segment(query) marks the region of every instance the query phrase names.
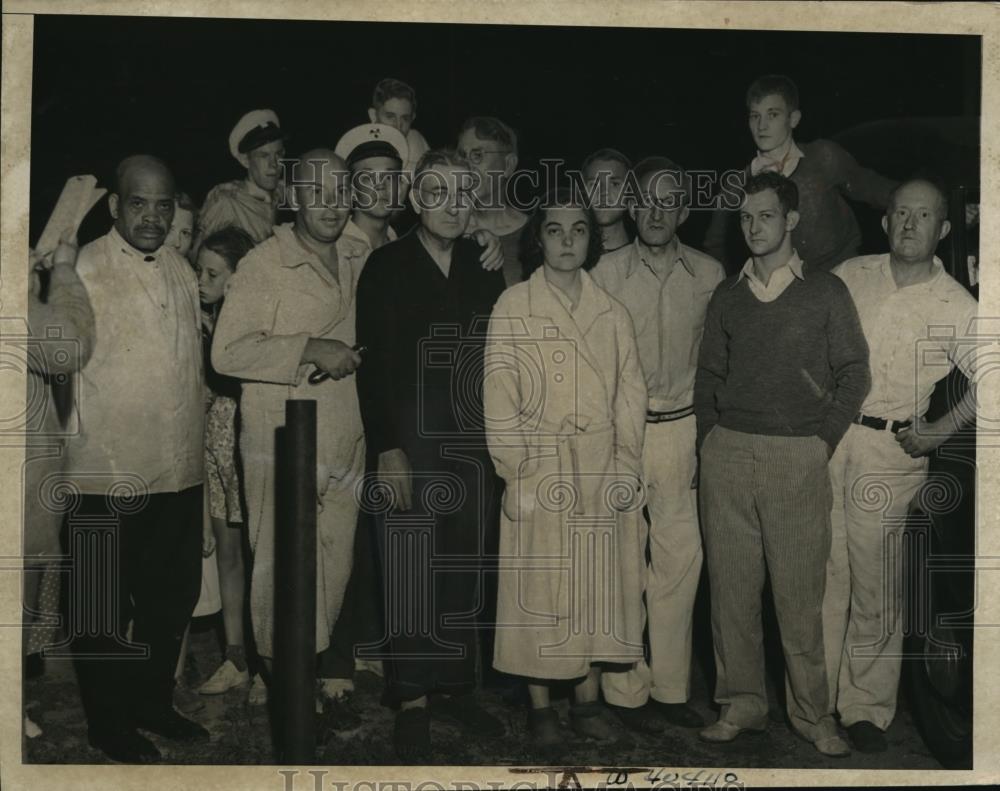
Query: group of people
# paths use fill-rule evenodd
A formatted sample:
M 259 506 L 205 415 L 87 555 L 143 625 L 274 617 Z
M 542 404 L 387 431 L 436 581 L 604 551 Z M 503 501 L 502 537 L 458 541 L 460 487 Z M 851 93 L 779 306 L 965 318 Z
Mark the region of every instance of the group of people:
M 928 180 L 893 182 L 861 167 L 832 141 L 795 142 L 800 98 L 788 77 L 766 75 L 749 86 L 746 106 L 757 153 L 744 175 L 740 209 L 718 212 L 704 246 L 725 263 L 678 238 L 692 204 L 685 170 L 661 154 L 633 163 L 617 149 L 601 149 L 581 164 L 588 191 L 553 188 L 530 215 L 509 204 L 505 188 L 518 163 L 517 136 L 501 119 L 474 116 L 460 127 L 454 148 L 432 148 L 412 126 L 417 97 L 406 83 L 384 79 L 375 89 L 369 120 L 326 148 L 301 153 L 288 170 L 280 121 L 269 109 L 249 112 L 234 126 L 228 145 L 246 176 L 211 189 L 199 213 L 179 192 L 165 163 L 145 154 L 122 160 L 110 200 L 113 229 L 74 255 L 65 248 L 37 265 L 53 271 L 46 299 L 31 316 L 32 333 L 42 337 L 64 292 L 90 327 L 76 393 L 80 431 L 68 440 L 64 474 L 79 492 L 66 522 L 77 588 L 110 597 L 111 608 L 77 608 L 71 636 L 92 744 L 117 761 L 155 761 L 160 753 L 139 729 L 173 739 L 207 739 L 208 731 L 173 708 L 174 683 L 183 635 L 199 595 L 203 550 L 216 549 L 227 647 L 203 694 L 249 686 L 250 703 L 265 703 L 274 678 L 276 543 L 283 541 L 275 442 L 288 398 L 317 403 L 317 706 L 333 707 L 344 728 L 357 725 L 348 701 L 356 665 L 385 675 L 386 701 L 397 709 L 393 739 L 398 758 L 417 762 L 431 752 L 431 719 L 451 720 L 482 739 L 503 735 L 504 725 L 480 703 L 476 662 L 484 646 L 496 671 L 526 684 L 531 738 L 555 746 L 572 737 L 551 702 L 553 681 L 573 683 L 568 726 L 578 737 L 613 743 L 625 730 L 652 733 L 695 727 L 705 742 L 727 742 L 768 725 L 760 608 L 765 576 L 769 576 L 786 664 L 788 722 L 823 755 L 838 757 L 856 750 L 880 751 L 893 718 L 900 670 L 899 557 L 889 549 L 926 474 L 928 453 L 975 416 L 975 388 L 934 424 L 923 418 L 935 383 L 956 365 L 973 379 L 976 358 L 963 343 L 977 304 L 934 255 L 949 228 L 947 194 Z M 709 577 L 719 719 L 708 725 L 690 701 L 694 604 L 703 564 Z M 882 206 L 889 253 L 859 257 L 860 234 L 844 193 Z M 877 510 L 856 489 L 871 478 L 891 492 Z M 721 243 L 734 227 L 741 231 L 743 264 L 736 264 Z M 255 664 L 243 636 L 246 567 Z M 413 226 L 397 238 L 404 201 Z M 937 355 L 915 355 L 917 342 L 932 344 Z M 639 195 L 621 200 L 630 181 Z

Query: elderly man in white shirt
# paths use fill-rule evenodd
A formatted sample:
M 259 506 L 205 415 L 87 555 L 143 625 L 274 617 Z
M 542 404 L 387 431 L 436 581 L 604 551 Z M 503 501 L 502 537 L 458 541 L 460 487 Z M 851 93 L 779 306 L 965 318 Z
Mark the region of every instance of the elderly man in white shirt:
M 670 724 L 683 727 L 702 727 L 702 717 L 689 705 L 694 603 L 702 568 L 703 554 L 697 509 L 696 470 L 696 423 L 693 407 L 694 383 L 708 300 L 725 275 L 720 263 L 681 242 L 676 232 L 688 215 L 689 176 L 667 157 L 653 156 L 638 163 L 633 171 L 643 203 L 630 209 L 639 234 L 633 243 L 603 256 L 593 271 L 594 281 L 627 307 L 636 331 L 637 346 L 649 396 L 643 468 L 648 500 L 650 555 L 645 591 L 651 661 L 641 661 L 630 671 L 602 675 L 603 694 L 629 728 L 657 733 Z
M 163 244 L 175 210 L 173 177 L 165 165 L 154 157 L 139 155 L 126 158 L 118 167 L 109 206 L 115 221 L 112 231 L 81 249 L 76 270 L 90 297 L 97 336 L 91 360 L 80 375 L 77 406 L 79 433 L 68 444 L 67 478 L 80 495 L 69 515 L 69 546 L 75 568 L 71 597 L 108 600 L 109 607 L 70 607 L 80 622 L 70 623 L 72 643 L 89 730 L 90 743 L 118 761 L 133 762 L 156 760 L 160 753 L 136 728 L 179 740 L 208 740 L 208 731 L 174 712 L 171 703 L 174 674 L 182 635 L 200 593 L 203 450 L 203 378 L 197 281 L 192 268 L 176 250 Z M 132 643 L 126 643 L 126 623 L 133 620 Z
M 855 421 L 834 453 L 830 465 L 834 502 L 832 513 L 833 539 L 823 610 L 827 668 L 831 708 L 835 706 L 855 748 L 866 753 L 886 750 L 884 733 L 894 718 L 902 655 L 901 591 L 901 553 L 897 550 L 909 505 L 925 481 L 929 454 L 975 416 L 976 339 L 972 325 L 978 310 L 977 301 L 945 271 L 934 251 L 950 229 L 945 195 L 935 184 L 913 179 L 893 191 L 883 222 L 891 252 L 848 260 L 833 270 L 846 284 L 856 304 L 870 352 L 872 386 Z M 956 366 L 974 383 L 945 416 L 931 423 L 924 418 L 936 383 Z M 876 502 L 868 495 L 877 488 Z

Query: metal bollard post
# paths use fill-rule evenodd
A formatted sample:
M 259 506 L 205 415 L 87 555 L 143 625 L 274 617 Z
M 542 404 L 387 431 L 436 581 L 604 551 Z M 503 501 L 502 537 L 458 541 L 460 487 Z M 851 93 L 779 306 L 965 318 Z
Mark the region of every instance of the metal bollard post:
M 309 764 L 315 762 L 316 740 L 315 692 L 316 657 L 317 469 L 317 431 L 316 402 L 312 400 L 287 400 L 285 429 L 279 431 L 278 480 L 279 487 L 275 554 L 276 564 L 275 609 L 274 682 L 276 689 L 280 763 L 285 764 Z

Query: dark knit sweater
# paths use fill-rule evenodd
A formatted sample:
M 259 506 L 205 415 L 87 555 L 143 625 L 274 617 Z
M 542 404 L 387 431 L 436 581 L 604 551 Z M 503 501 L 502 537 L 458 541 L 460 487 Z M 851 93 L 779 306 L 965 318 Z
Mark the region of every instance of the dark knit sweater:
M 720 283 L 709 302 L 696 379 L 694 399 L 699 444 L 715 424 L 746 433 L 791 436 L 818 435 L 834 449 L 859 410 L 870 386 L 868 348 L 854 303 L 844 283 L 834 275 L 819 270 L 806 270 L 802 280 L 796 278 L 776 300 L 766 303 L 756 299 L 745 279 L 733 276 Z
M 841 146 L 829 140 L 817 140 L 810 143 L 796 143 L 804 155 L 789 178 L 798 186 L 800 221 L 792 233 L 792 244 L 801 259 L 812 268 L 830 269 L 847 259 L 858 255 L 861 242 L 860 230 L 853 211 L 843 196 L 884 209 L 896 183 L 861 165 Z M 723 262 L 728 273 L 735 273 L 747 258 L 747 248 L 740 229 L 738 208 L 731 209 L 721 208 L 714 213 L 704 241 L 704 251 Z

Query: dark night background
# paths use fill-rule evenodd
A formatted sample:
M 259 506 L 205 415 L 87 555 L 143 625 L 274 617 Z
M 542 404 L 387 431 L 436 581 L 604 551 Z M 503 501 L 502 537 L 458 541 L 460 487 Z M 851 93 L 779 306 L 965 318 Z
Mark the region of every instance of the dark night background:
M 608 28 L 577 28 L 390 23 L 57 16 L 35 18 L 31 178 L 31 240 L 36 240 L 67 176 L 92 172 L 107 187 L 116 161 L 133 152 L 155 153 L 168 160 L 180 186 L 199 202 L 213 184 L 242 174 L 228 152 L 227 135 L 243 111 L 272 107 L 289 133 L 289 154 L 320 144 L 331 146 L 350 126 L 365 122 L 374 83 L 390 75 L 413 84 L 418 96 L 417 127 L 433 145 L 453 144 L 459 123 L 472 114 L 498 115 L 520 134 L 522 167 L 534 167 L 541 157 L 563 157 L 572 168 L 597 147 L 615 146 L 635 159 L 650 153 L 665 153 L 689 168 L 743 167 L 754 154 L 743 105 L 746 86 L 758 74 L 789 73 L 801 88 L 803 118 L 795 136 L 800 140 L 834 136 L 859 124 L 890 119 L 966 117 L 958 132 L 961 154 L 955 161 L 954 133 L 946 157 L 937 138 L 921 137 L 890 121 L 844 143 L 864 164 L 901 178 L 937 156 L 948 177 L 963 169 L 966 181 L 977 174 L 981 73 L 981 39 L 970 36 Z M 81 229 L 81 243 L 105 232 L 111 220 L 102 202 Z M 692 217 L 682 235 L 697 244 L 704 217 Z

